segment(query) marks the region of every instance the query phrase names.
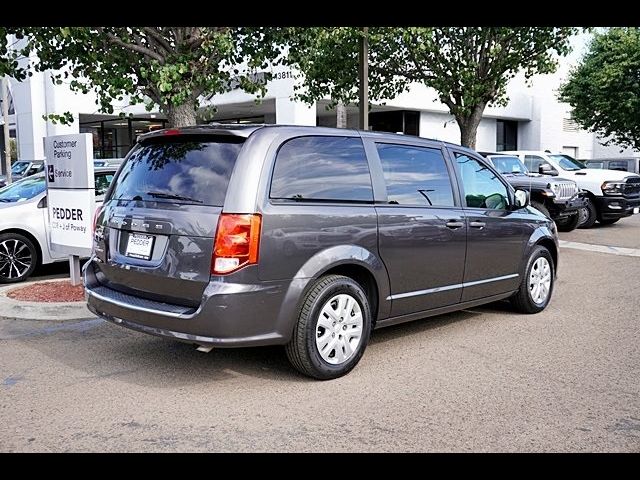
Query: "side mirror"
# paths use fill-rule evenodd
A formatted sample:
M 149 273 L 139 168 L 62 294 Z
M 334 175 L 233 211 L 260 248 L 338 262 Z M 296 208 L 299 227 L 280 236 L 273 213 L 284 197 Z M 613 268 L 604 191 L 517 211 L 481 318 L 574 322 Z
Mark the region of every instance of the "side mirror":
M 556 176 L 560 173 L 549 164 L 542 164 L 540 165 L 539 166 L 538 173 L 543 175 L 547 175 Z
M 47 208 L 48 204 L 47 197 L 46 195 L 38 202 L 37 207 L 38 208 Z
M 529 191 L 521 189 L 516 189 L 514 197 L 515 201 L 514 209 L 518 209 L 527 207 L 530 203 L 530 196 Z

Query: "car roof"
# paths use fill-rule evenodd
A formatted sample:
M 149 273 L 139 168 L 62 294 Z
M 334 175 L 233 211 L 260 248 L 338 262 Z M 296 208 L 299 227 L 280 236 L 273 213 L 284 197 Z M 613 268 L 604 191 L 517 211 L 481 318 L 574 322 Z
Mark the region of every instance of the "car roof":
M 208 124 L 162 129 L 143 134 L 138 137 L 138 141 L 142 141 L 154 138 L 178 134 L 193 135 L 228 135 L 246 138 L 258 130 L 267 129 L 293 128 L 303 133 L 329 133 L 333 132 L 344 134 L 345 130 L 331 127 L 277 124 L 229 124 L 212 123 Z M 413 138 L 430 141 L 475 153 L 472 149 L 446 141 L 424 137 L 420 137 L 409 135 L 386 132 L 379 132 L 366 130 L 348 129 L 346 131 L 351 131 L 366 136 L 392 138 L 396 138 L 405 140 Z

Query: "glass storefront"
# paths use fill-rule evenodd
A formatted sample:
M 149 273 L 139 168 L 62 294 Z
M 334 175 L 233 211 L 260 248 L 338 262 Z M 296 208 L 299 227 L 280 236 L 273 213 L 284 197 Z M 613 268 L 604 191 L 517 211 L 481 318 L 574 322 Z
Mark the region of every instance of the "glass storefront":
M 80 133 L 89 133 L 93 135 L 94 158 L 98 159 L 105 158 L 123 158 L 134 144 L 137 136 L 153 130 L 165 128 L 167 121 L 162 119 L 134 118 L 116 118 L 83 122 L 81 117 L 80 128 Z

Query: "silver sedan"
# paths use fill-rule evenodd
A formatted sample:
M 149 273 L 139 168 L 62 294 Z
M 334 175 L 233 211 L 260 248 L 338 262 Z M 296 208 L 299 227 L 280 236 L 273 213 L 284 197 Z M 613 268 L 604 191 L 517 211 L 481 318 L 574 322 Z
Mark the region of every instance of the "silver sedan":
M 47 210 L 46 184 L 44 174 L 40 173 L 23 179 L 0 189 L 0 284 L 20 282 L 28 278 L 38 265 L 51 263 L 66 260 L 66 256 L 61 257 L 53 255 L 49 248 L 49 220 Z M 96 204 L 101 203 L 115 173 L 116 168 L 95 168 Z

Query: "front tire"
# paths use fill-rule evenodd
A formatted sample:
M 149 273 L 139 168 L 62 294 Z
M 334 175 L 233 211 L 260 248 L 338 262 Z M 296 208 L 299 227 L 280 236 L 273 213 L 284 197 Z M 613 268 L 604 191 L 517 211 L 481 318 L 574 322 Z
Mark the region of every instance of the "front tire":
M 568 232 L 572 231 L 578 227 L 580 221 L 580 217 L 579 213 L 575 213 L 575 214 L 556 220 L 556 224 L 559 231 L 564 232 Z
M 15 233 L 5 233 L 0 235 L 0 284 L 7 284 L 20 282 L 25 280 L 32 274 L 36 267 L 39 259 L 36 247 L 31 240 L 22 235 Z
M 511 301 L 516 310 L 522 313 L 532 314 L 540 312 L 546 308 L 552 296 L 554 284 L 554 270 L 555 268 L 551 254 L 545 247 L 540 246 L 536 246 L 533 251 L 527 262 L 522 282 L 518 292 L 511 297 Z
M 580 218 L 580 223 L 578 227 L 582 229 L 591 228 L 597 220 L 597 210 L 593 202 L 590 198 L 586 198 L 584 207 L 580 209 L 579 214 Z
M 542 203 L 535 201 L 531 201 L 531 206 L 535 208 L 545 215 L 546 217 L 551 218 L 549 210 Z
M 340 275 L 327 275 L 317 280 L 306 295 L 291 340 L 286 347 L 287 356 L 294 367 L 303 374 L 318 379 L 325 380 L 337 378 L 346 374 L 354 368 L 362 356 L 369 340 L 372 322 L 371 308 L 363 288 L 351 278 Z

